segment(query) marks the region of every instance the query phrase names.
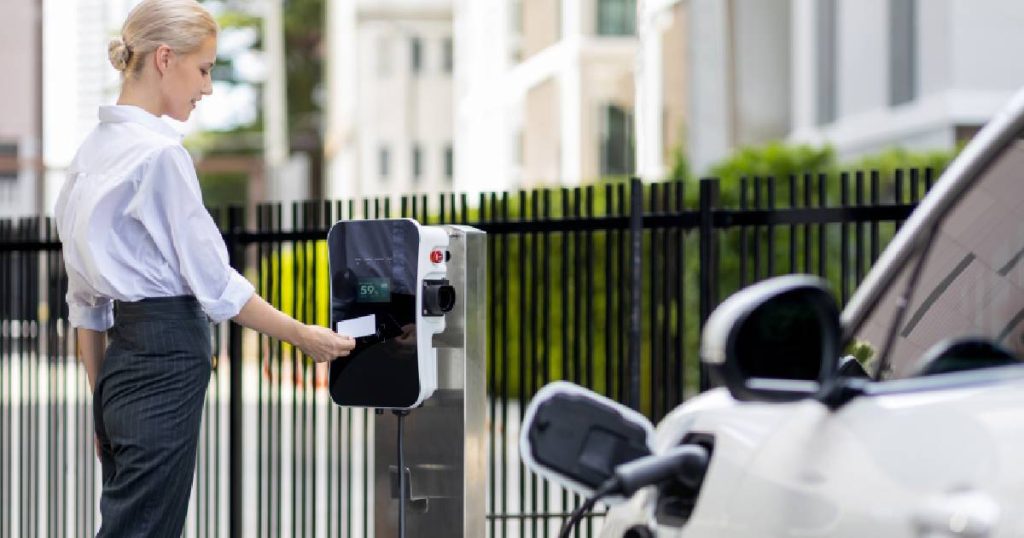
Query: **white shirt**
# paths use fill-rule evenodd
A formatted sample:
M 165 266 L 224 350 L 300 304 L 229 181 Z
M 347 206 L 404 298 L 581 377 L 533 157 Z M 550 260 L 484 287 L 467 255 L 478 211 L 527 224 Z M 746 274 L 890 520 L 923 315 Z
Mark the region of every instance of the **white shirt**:
M 104 331 L 113 325 L 112 300 L 137 301 L 143 298 L 194 295 L 208 316 L 216 323 L 235 316 L 254 293 L 254 286 L 230 266 L 222 236 L 202 202 L 200 187 L 191 158 L 181 143 L 182 136 L 162 120 L 140 108 L 131 106 L 104 106 L 99 109 L 100 124 L 86 138 L 72 162 L 54 210 L 68 276 L 68 301 L 71 326 Z

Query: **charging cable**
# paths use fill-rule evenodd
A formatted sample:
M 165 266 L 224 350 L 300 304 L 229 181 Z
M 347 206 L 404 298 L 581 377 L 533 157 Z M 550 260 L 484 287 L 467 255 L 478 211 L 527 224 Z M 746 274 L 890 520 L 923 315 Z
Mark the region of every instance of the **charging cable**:
M 693 489 L 700 486 L 709 463 L 709 454 L 707 449 L 697 444 L 685 444 L 661 454 L 648 456 L 617 466 L 612 477 L 601 484 L 591 497 L 573 512 L 563 525 L 559 533 L 559 538 L 568 538 L 573 528 L 594 506 L 601 498 L 613 494 L 629 497 L 641 488 L 674 479 Z
M 589 498 L 575 510 L 571 514 L 564 523 L 559 533 L 559 538 L 568 538 L 574 526 L 582 519 L 585 514 L 589 512 L 600 499 L 615 492 L 620 486 L 614 476 L 604 482 L 595 492 L 594 495 Z

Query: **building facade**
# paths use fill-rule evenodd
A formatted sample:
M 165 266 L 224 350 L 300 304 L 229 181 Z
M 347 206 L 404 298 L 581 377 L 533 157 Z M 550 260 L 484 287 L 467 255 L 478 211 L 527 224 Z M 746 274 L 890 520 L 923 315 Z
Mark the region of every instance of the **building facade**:
M 969 137 L 995 113 L 1024 82 L 1024 66 L 1017 57 L 1024 46 L 1024 2 L 1004 0 L 793 0 L 792 140 L 816 143 L 831 142 L 842 156 L 854 156 L 896 145 L 911 149 L 950 148 Z
M 1024 3 L 1013 0 L 646 0 L 639 13 L 645 63 L 658 54 L 656 37 L 663 27 L 658 21 L 674 10 L 682 10 L 688 19 L 684 45 L 685 67 L 667 65 L 664 71 L 644 69 L 637 86 L 645 89 L 640 102 L 666 98 L 668 89 L 657 92 L 659 78 L 679 69 L 686 70 L 686 153 L 693 170 L 699 174 L 739 147 L 782 139 L 798 143 L 831 144 L 843 160 L 897 146 L 913 150 L 948 149 L 973 135 L 1024 82 L 1024 65 L 1015 58 L 1024 45 Z M 659 114 L 648 115 L 640 124 L 641 139 L 653 139 L 663 127 Z M 654 177 L 661 169 L 650 157 L 639 164 Z
M 328 98 L 326 109 L 325 158 L 328 198 L 343 198 L 419 192 L 428 193 L 452 190 L 454 175 L 453 111 L 452 102 L 455 61 L 452 28 L 452 4 L 445 0 L 360 0 L 353 2 L 328 2 L 328 62 L 325 76 Z
M 396 0 L 385 2 L 336 2 L 328 4 L 327 126 L 325 139 L 330 197 L 344 197 L 406 192 L 481 192 L 542 185 L 576 185 L 595 181 L 602 177 L 632 175 L 636 169 L 636 62 L 640 49 L 636 31 L 637 0 Z M 659 155 L 665 158 L 682 142 L 685 99 L 684 69 L 665 70 L 660 82 L 669 87 L 659 105 L 663 134 L 657 142 Z M 666 66 L 686 66 L 682 54 L 685 25 L 680 8 L 663 27 L 659 37 Z
M 455 12 L 456 45 L 460 55 L 456 70 L 456 184 L 469 190 L 502 189 L 543 185 L 574 185 L 593 182 L 603 177 L 631 175 L 636 171 L 637 138 L 636 134 L 637 60 L 641 50 L 637 33 L 636 0 L 539 0 L 535 1 L 457 0 Z M 664 156 L 683 138 L 685 70 L 659 68 L 659 83 L 672 87 L 657 105 L 662 133 L 654 152 Z M 671 16 L 661 27 L 657 41 L 670 53 L 661 58 L 680 68 L 686 65 L 681 55 L 683 24 Z
M 39 0 L 7 0 L 0 4 L 0 26 L 0 62 L 8 81 L 4 88 L 4 98 L 0 100 L 0 219 L 40 214 L 41 205 L 38 178 L 41 174 L 40 157 L 41 104 L 40 73 L 42 66 L 41 28 L 39 22 L 42 4 Z
M 791 123 L 791 0 L 646 0 L 639 10 L 641 40 L 643 44 L 642 69 L 636 85 L 641 89 L 640 107 L 648 110 L 638 123 L 642 148 L 652 139 L 654 147 L 666 131 L 667 114 L 657 111 L 674 108 L 662 105 L 674 99 L 685 115 L 684 132 L 680 143 L 693 170 L 700 174 L 737 147 L 787 137 Z M 668 163 L 659 159 L 663 153 L 645 153 L 641 148 L 640 175 L 653 179 L 664 177 Z M 666 29 L 674 27 L 678 36 L 670 42 Z M 668 84 L 669 77 L 679 77 L 680 83 Z

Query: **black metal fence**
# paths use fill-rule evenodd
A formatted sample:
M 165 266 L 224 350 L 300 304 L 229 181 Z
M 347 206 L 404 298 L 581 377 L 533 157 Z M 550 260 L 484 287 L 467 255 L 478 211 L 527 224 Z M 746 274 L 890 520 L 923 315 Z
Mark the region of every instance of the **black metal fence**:
M 408 196 L 395 203 L 388 199 L 261 206 L 253 216 L 236 209 L 214 215 L 223 224 L 232 264 L 252 280 L 263 297 L 303 322 L 328 324 L 329 291 L 325 237 L 331 223 L 348 218 L 413 217 L 426 224 L 466 223 L 488 232 L 488 347 L 489 442 L 488 533 L 494 537 L 554 536 L 563 516 L 580 500 L 528 473 L 518 458 L 518 429 L 529 397 L 550 380 L 569 379 L 636 408 L 655 421 L 708 384 L 697 357 L 699 327 L 720 298 L 751 282 L 776 274 L 807 271 L 827 278 L 843 303 L 931 182 L 931 173 L 912 170 L 885 179 L 875 172 L 743 179 L 722 187 L 718 180 L 645 184 L 638 181 L 594 186 L 479 195 Z M 294 348 L 227 323 L 216 328 L 214 365 L 204 417 L 186 536 L 373 536 L 373 430 L 370 412 L 334 407 L 325 394 L 326 370 L 309 362 Z M 64 303 L 66 280 L 53 222 L 28 219 L 0 221 L 0 536 L 91 536 L 98 525 L 98 476 L 92 442 L 91 399 L 84 371 L 78 365 Z M 586 521 L 580 533 L 591 536 L 600 524 L 600 517 Z

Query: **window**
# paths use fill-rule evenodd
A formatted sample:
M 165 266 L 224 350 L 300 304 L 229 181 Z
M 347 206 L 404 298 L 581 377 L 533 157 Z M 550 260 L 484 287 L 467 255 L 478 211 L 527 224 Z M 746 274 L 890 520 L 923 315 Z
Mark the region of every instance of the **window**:
M 889 104 L 896 105 L 912 101 L 916 98 L 916 0 L 890 0 L 889 6 L 890 14 L 889 64 L 890 84 Z
M 414 74 L 418 74 L 422 71 L 423 63 L 422 39 L 418 37 L 413 37 L 411 40 L 411 47 L 410 51 L 411 57 L 411 69 Z
M 509 16 L 509 48 L 511 60 L 515 63 L 522 61 L 523 53 L 523 0 L 511 0 Z
M 816 36 L 817 46 L 816 69 L 816 92 L 817 96 L 816 111 L 817 123 L 821 125 L 833 122 L 836 118 L 836 75 L 837 71 L 836 58 L 836 0 L 820 0 L 817 4 L 817 29 Z
M 1024 354 L 1024 227 L 1019 212 L 1024 195 L 1020 187 L 1020 170 L 1024 169 L 1024 133 L 1018 131 L 1015 136 L 1000 144 L 989 143 L 983 151 L 992 155 L 990 165 L 972 174 L 974 183 L 960 182 L 968 188 L 943 212 L 932 229 L 910 231 L 919 240 L 931 234 L 931 246 L 924 261 L 920 259 L 923 241 L 905 243 L 895 259 L 889 259 L 881 268 L 885 276 L 870 288 L 858 290 L 858 294 L 876 293 L 876 297 L 867 297 L 867 303 L 875 306 L 854 313 L 851 325 L 857 331 L 853 340 L 877 360 L 886 352 L 892 367 L 888 377 L 900 377 L 921 373 L 922 359 L 954 338 L 983 338 L 1019 356 Z M 955 364 L 965 367 L 986 365 L 981 352 L 958 354 Z M 901 318 L 896 318 L 898 298 L 907 290 L 910 277 L 916 280 Z M 870 370 L 879 368 L 877 361 Z
M 453 176 L 454 167 L 453 156 L 453 148 L 450 143 L 445 147 L 444 158 L 444 175 L 446 179 L 451 180 Z
M 15 143 L 0 143 L 0 182 L 5 180 L 12 181 L 17 180 L 19 172 L 18 159 L 18 145 Z
M 511 0 L 510 15 L 510 29 L 512 34 L 516 36 L 521 36 L 523 32 L 523 0 Z
M 633 116 L 632 111 L 623 107 L 612 105 L 604 106 L 603 111 L 601 141 L 601 175 L 620 175 L 633 173 L 634 163 Z
M 390 163 L 390 149 L 387 145 L 382 145 L 379 150 L 379 176 L 383 179 L 387 179 L 389 175 Z
M 453 51 L 453 42 L 451 37 L 443 39 L 443 67 L 445 73 L 452 73 L 454 60 Z
M 414 182 L 418 182 L 421 178 L 422 174 L 422 150 L 420 144 L 414 144 L 412 152 L 412 174 Z
M 636 0 L 597 0 L 597 34 L 611 36 L 634 35 L 636 31 L 635 17 L 636 13 Z

